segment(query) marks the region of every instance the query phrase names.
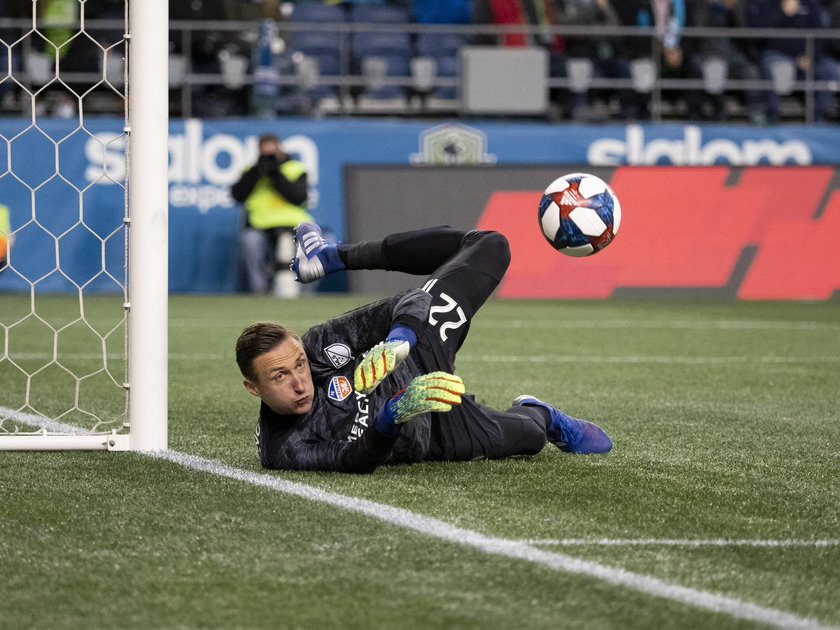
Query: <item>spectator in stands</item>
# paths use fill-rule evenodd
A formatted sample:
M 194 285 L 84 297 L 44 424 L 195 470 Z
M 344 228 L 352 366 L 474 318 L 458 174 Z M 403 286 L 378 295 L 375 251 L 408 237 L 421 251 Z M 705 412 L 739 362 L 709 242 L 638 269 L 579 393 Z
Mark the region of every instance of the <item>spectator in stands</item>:
M 829 29 L 840 29 L 840 0 L 823 0 L 823 6 Z M 825 54 L 835 61 L 840 62 L 840 38 L 832 38 L 825 41 Z M 826 114 L 830 117 L 830 111 Z
M 294 227 L 304 221 L 313 221 L 306 209 L 308 183 L 304 165 L 283 152 L 278 135 L 265 134 L 259 137 L 259 158 L 256 164 L 247 169 L 231 189 L 232 197 L 245 208 L 245 224 L 240 236 L 240 244 L 249 287 L 252 292 L 263 294 L 269 293 L 277 271 L 287 267 L 294 253 L 293 242 Z M 278 255 L 279 250 L 287 245 L 291 248 L 290 252 Z
M 474 0 L 473 9 L 473 23 L 478 24 L 513 25 L 551 27 L 556 25 L 554 3 L 550 1 L 536 0 Z M 549 71 L 552 78 L 565 76 L 566 57 L 564 52 L 565 46 L 562 38 L 546 29 L 541 32 L 521 31 L 510 31 L 499 38 L 482 35 L 475 38 L 476 44 L 498 44 L 508 46 L 525 46 L 532 45 L 543 46 L 549 53 Z
M 0 14 L 5 18 L 31 18 L 32 4 L 27 0 L 0 0 Z M 19 73 L 21 66 L 20 54 L 9 55 L 3 52 L 0 56 L 0 76 L 5 76 L 9 73 L 15 75 Z M 14 28 L 8 27 L 5 23 L 0 26 L 0 42 L 8 46 L 23 36 L 25 31 L 21 27 Z M 15 83 L 9 79 L 0 83 L 0 103 L 1 105 L 6 94 L 15 92 Z M 6 51 L 5 45 L 1 50 Z
M 687 78 L 689 73 L 684 51 L 682 47 L 681 32 L 686 23 L 686 11 L 685 0 L 622 0 L 614 5 L 623 25 L 650 27 L 654 28 L 657 47 L 660 52 L 659 64 L 660 74 L 663 78 Z M 648 38 L 637 36 L 629 36 L 623 39 L 623 54 L 631 60 L 631 69 L 635 60 L 652 60 L 654 55 L 653 42 Z M 649 116 L 649 94 L 636 92 L 633 106 L 625 117 L 634 117 L 645 118 Z
M 620 55 L 616 38 L 583 36 L 564 36 L 567 58 L 572 59 L 589 59 L 592 63 L 592 77 L 597 78 L 630 79 L 629 59 Z M 616 26 L 620 25 L 620 18 L 609 0 L 558 0 L 558 10 L 557 23 L 569 25 L 597 25 Z M 591 92 L 578 92 L 571 95 L 569 108 L 572 120 L 590 119 L 594 116 L 591 107 Z M 632 103 L 632 92 L 628 89 L 622 89 L 617 92 L 622 112 L 628 113 Z
M 786 63 L 794 64 L 797 79 L 804 80 L 810 72 L 816 81 L 832 81 L 838 78 L 838 61 L 827 55 L 825 40 L 815 40 L 813 57 L 809 56 L 804 38 L 774 38 L 763 41 L 760 64 L 762 78 L 772 80 L 775 66 Z M 749 26 L 762 28 L 799 29 L 820 29 L 828 27 L 828 19 L 823 9 L 816 0 L 747 0 L 747 22 Z M 815 93 L 813 118 L 816 123 L 825 121 L 831 105 L 832 92 L 818 89 Z M 766 95 L 766 114 L 769 122 L 778 122 L 781 98 L 775 90 L 769 90 Z
M 202 22 L 211 21 L 224 21 L 230 19 L 228 11 L 229 0 L 190 0 L 185 2 L 169 2 L 169 16 L 171 21 L 189 23 L 194 29 L 188 39 L 183 39 L 181 30 L 175 24 L 170 31 L 170 52 L 176 56 L 186 56 L 189 61 L 188 72 L 221 76 L 222 72 L 220 54 L 229 47 L 237 44 L 237 35 L 231 32 L 202 28 Z M 209 118 L 242 115 L 247 114 L 245 90 L 230 90 L 221 85 L 204 84 L 185 87 L 191 91 L 192 112 L 193 116 Z M 243 2 L 243 10 L 253 3 Z M 181 49 L 185 43 L 189 46 L 189 50 Z
M 840 29 L 840 0 L 823 0 L 822 4 L 828 23 L 829 29 Z M 840 60 L 840 38 L 835 38 L 826 41 L 826 54 L 836 60 Z
M 690 40 L 691 56 L 690 65 L 692 78 L 703 78 L 702 67 L 709 60 L 719 59 L 724 62 L 728 78 L 739 80 L 757 80 L 761 77 L 758 68 L 751 58 L 748 49 L 749 43 L 745 38 L 707 37 Z M 744 5 L 742 0 L 695 0 L 689 3 L 688 23 L 692 26 L 714 28 L 743 28 L 745 24 Z M 703 118 L 702 109 L 703 101 L 708 102 L 711 107 L 710 118 L 716 121 L 724 121 L 727 117 L 725 98 L 725 94 L 712 94 L 702 91 L 692 91 L 688 93 L 689 117 L 693 119 Z M 762 124 L 766 122 L 761 103 L 761 93 L 757 90 L 749 90 L 744 93 L 750 121 L 754 124 Z

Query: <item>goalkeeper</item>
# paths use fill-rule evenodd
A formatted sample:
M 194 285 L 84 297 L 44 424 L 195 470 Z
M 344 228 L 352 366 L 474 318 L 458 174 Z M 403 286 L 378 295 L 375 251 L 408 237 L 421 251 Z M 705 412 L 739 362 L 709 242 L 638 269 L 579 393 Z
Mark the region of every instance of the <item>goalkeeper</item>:
M 314 223 L 301 223 L 296 229 L 297 252 L 291 266 L 299 282 L 310 282 L 342 269 L 382 269 L 429 276 L 422 287 L 361 307 L 309 329 L 301 338 L 289 328 L 271 323 L 255 323 L 244 330 L 236 343 L 236 358 L 247 390 L 262 400 L 256 438 L 261 464 L 266 468 L 371 473 L 378 465 L 427 461 L 457 461 L 537 454 L 549 440 L 565 452 L 602 453 L 611 450 L 611 439 L 595 424 L 574 418 L 530 395 L 518 396 L 506 412 L 480 405 L 465 389 L 461 379 L 453 373 L 456 353 L 466 338 L 471 319 L 502 279 L 510 259 L 506 237 L 491 231 L 464 231 L 441 227 L 389 235 L 383 240 L 352 244 L 329 244 Z

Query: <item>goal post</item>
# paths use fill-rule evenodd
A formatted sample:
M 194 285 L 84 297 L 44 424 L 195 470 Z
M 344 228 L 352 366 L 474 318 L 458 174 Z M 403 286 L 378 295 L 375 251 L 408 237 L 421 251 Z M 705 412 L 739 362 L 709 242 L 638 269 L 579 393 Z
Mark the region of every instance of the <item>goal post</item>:
M 129 325 L 128 361 L 130 444 L 132 450 L 158 450 L 167 448 L 168 435 L 168 72 L 168 0 L 129 0 L 128 59 L 128 140 L 127 144 L 129 216 L 129 267 L 128 271 Z
M 99 41 L 98 27 L 79 0 L 74 9 L 56 16 L 32 0 L 31 17 L 16 16 L 18 35 L 0 34 L 5 76 L 0 76 L 6 96 L 20 103 L 22 116 L 0 124 L 0 198 L 13 205 L 11 219 L 0 226 L 4 246 L 0 262 L 0 450 L 160 450 L 168 448 L 168 0 L 124 0 L 124 20 L 110 20 L 123 27 L 106 42 Z M 104 97 L 118 100 L 111 112 L 124 111 L 121 124 L 91 122 L 85 111 L 88 101 Z M 68 51 L 74 41 L 96 51 L 98 66 L 64 70 L 74 53 Z M 69 104 L 77 109 L 77 127 L 49 118 L 45 109 Z M 88 159 L 87 169 L 77 167 Z

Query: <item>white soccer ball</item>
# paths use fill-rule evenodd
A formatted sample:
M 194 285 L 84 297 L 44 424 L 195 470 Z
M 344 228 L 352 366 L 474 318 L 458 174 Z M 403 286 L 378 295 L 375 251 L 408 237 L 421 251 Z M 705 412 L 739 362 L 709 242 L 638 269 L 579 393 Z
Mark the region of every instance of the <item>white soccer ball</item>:
M 615 193 L 602 178 L 586 173 L 573 173 L 557 178 L 547 187 L 540 201 L 538 212 L 540 228 L 547 241 L 558 251 L 568 255 L 578 257 L 591 255 L 605 248 L 615 238 L 621 222 L 621 206 Z

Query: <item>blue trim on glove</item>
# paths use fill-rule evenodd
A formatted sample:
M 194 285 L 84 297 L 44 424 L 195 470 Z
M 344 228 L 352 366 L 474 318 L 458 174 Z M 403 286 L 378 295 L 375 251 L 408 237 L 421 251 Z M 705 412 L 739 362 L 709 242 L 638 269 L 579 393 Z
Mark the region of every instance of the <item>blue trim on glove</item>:
M 377 415 L 375 422 L 375 426 L 378 432 L 389 437 L 396 437 L 399 433 L 401 425 L 394 422 L 397 414 L 396 404 L 403 394 L 401 393 L 388 400 Z
M 417 336 L 414 330 L 408 326 L 401 324 L 396 324 L 391 329 L 385 340 L 388 341 L 407 341 L 412 349 L 417 342 Z

